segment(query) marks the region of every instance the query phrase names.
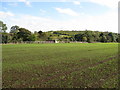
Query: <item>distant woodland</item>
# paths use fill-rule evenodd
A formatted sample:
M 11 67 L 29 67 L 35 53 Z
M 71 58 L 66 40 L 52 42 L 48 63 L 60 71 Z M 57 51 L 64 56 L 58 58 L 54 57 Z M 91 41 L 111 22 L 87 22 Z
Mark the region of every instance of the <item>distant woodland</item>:
M 2 43 L 6 44 L 7 43 L 20 43 L 26 41 L 53 41 L 58 40 L 56 41 L 72 42 L 72 41 L 85 42 L 91 43 L 96 42 L 104 42 L 102 43 L 111 42 L 119 42 L 120 40 L 120 34 L 111 32 L 102 32 L 89 30 L 81 31 L 77 31 L 73 30 L 71 31 L 67 30 L 51 31 L 44 32 L 40 30 L 36 30 L 34 33 L 29 30 L 25 28 L 22 28 L 16 25 L 15 26 L 11 26 L 10 31 L 11 32 L 7 32 L 8 28 L 7 30 L 7 25 L 1 21 L 0 22 L 0 34 L 2 34 L 1 39 L 2 37 Z

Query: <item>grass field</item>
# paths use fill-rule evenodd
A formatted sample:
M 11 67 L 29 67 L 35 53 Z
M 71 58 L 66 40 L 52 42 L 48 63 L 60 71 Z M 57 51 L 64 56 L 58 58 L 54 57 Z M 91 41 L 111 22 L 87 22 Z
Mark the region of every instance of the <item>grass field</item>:
M 61 44 L 57 43 L 59 44 L 15 44 L 17 45 L 12 44 L 6 45 L 2 45 L 3 53 L 3 88 L 89 88 L 117 88 L 118 86 L 118 55 L 118 44 L 116 43 L 67 43 Z

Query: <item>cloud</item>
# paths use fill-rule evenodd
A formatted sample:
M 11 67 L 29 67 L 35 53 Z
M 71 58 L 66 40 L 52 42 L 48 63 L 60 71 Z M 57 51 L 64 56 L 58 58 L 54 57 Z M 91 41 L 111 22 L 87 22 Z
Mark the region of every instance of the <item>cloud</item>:
M 113 5 L 111 7 L 111 4 L 106 3 L 106 1 L 104 0 L 104 2 L 96 0 L 92 0 L 93 3 L 95 3 L 109 7 L 110 9 L 104 13 L 102 13 L 98 15 L 93 16 L 85 14 L 82 15 L 80 12 L 80 14 L 76 12 L 69 8 L 55 8 L 55 10 L 56 10 L 60 13 L 72 16 L 79 16 L 81 17 L 76 17 L 72 18 L 72 17 L 67 20 L 65 20 L 61 18 L 61 22 L 60 20 L 51 19 L 51 18 L 38 17 L 30 15 L 25 15 L 15 14 L 9 11 L 6 12 L 0 11 L 0 18 L 7 24 L 9 28 L 14 25 L 18 25 L 18 26 L 26 28 L 33 32 L 36 31 L 43 30 L 41 31 L 58 30 L 86 30 L 84 29 L 93 30 L 103 31 L 116 32 L 117 34 L 118 30 L 118 14 L 117 9 L 112 9 L 117 7 Z M 41 9 L 40 12 L 45 12 L 45 11 Z M 108 0 L 111 2 L 112 2 L 112 0 Z M 89 0 L 90 3 L 91 0 Z
M 80 5 L 80 1 L 73 1 L 73 4 L 78 5 Z
M 46 11 L 42 9 L 40 9 L 41 14 L 42 13 L 46 13 Z
M 117 8 L 118 7 L 118 3 L 120 0 L 75 0 L 77 1 L 73 0 L 19 0 L 17 1 L 24 2 L 26 5 L 31 6 L 30 2 L 74 2 L 74 4 L 79 4 L 79 2 L 90 2 L 98 4 L 103 5 L 110 8 Z M 15 2 L 18 0 L 2 0 L 2 2 Z
M 12 12 L 8 11 L 6 12 L 0 11 L 0 18 L 2 18 L 13 17 L 14 15 Z
M 59 21 L 61 20 L 53 20 L 55 19 L 41 17 L 29 15 L 17 15 L 17 17 L 12 16 L 12 14 L 6 12 L 9 17 L 3 18 L 3 22 L 4 20 L 6 24 L 7 24 L 9 28 L 14 25 L 19 25 L 17 26 L 23 27 L 27 29 L 28 29 L 33 32 L 36 31 L 42 30 L 42 31 L 59 30 L 84 30 L 88 29 L 89 30 L 94 30 L 103 31 L 116 32 L 117 34 L 118 30 L 118 23 L 117 12 L 111 11 L 109 11 L 104 14 L 96 16 L 85 15 L 85 14 L 80 17 L 77 17 L 73 19 L 74 18 L 70 18 L 69 20 L 66 21 L 66 20 Z
M 101 5 L 106 6 L 110 8 L 117 8 L 118 6 L 118 4 L 119 0 L 89 0 L 88 2 L 96 3 Z
M 24 2 L 27 6 L 31 7 L 31 5 L 30 1 L 26 0 L 19 0 L 20 2 Z
M 72 2 L 77 5 L 79 5 L 81 1 L 81 4 L 83 2 L 87 2 L 94 3 L 105 6 L 109 8 L 117 8 L 118 7 L 118 3 L 120 0 L 75 0 L 77 1 L 73 0 L 60 0 L 62 3 L 62 1 L 67 2 Z
M 10 2 L 12 3 L 8 3 L 8 5 L 16 7 L 17 5 L 18 7 L 18 3 L 14 2 Z
M 55 8 L 58 12 L 64 14 L 72 16 L 78 16 L 79 14 L 71 9 L 69 8 L 61 9 L 63 8 Z
M 42 30 L 45 31 L 53 29 L 55 29 L 54 24 L 57 22 L 53 20 L 52 19 L 40 17 L 28 15 L 19 15 L 19 17 L 18 15 L 16 19 L 16 17 L 9 18 L 9 17 L 2 19 L 8 26 L 8 30 L 9 28 L 8 33 L 10 31 L 10 27 L 14 25 L 19 25 L 17 26 L 23 27 L 27 29 L 28 29 L 33 32 L 36 31 Z

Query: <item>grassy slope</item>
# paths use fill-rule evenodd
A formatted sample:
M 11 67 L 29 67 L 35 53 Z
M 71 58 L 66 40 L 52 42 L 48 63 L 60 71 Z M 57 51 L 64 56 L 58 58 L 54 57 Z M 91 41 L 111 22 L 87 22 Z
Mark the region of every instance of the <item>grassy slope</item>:
M 111 59 L 111 57 L 116 56 L 118 52 L 118 44 L 111 43 L 107 44 L 106 43 L 92 44 L 94 43 L 88 44 L 89 43 L 84 44 L 80 44 L 76 43 L 77 44 L 31 44 L 7 45 L 3 45 L 3 87 L 22 87 L 20 88 L 29 87 L 78 87 L 117 87 L 116 75 L 117 71 L 117 57 Z M 113 77 L 109 79 L 104 79 L 107 77 L 106 76 Z M 115 85 L 111 86 L 111 82 L 115 83 L 113 84 Z M 102 63 L 98 63 L 101 61 L 106 61 Z M 97 83 L 101 83 L 100 85 Z

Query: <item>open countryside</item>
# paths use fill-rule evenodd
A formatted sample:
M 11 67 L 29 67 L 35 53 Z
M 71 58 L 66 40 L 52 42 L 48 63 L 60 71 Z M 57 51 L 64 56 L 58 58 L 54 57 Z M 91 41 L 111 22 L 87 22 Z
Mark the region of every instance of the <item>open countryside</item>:
M 3 88 L 50 88 L 101 88 L 118 88 L 118 44 L 116 43 L 75 43 L 77 44 L 71 43 L 58 43 L 56 44 L 15 44 L 11 45 L 11 44 L 2 46 L 3 48 Z
M 120 55 L 119 49 L 120 41 L 120 34 L 118 31 L 118 16 L 120 9 L 118 3 L 119 0 L 58 0 L 50 0 L 48 3 L 48 0 L 11 0 L 11 2 L 8 0 L 2 0 L 0 3 L 1 4 L 0 13 L 0 58 L 1 70 L 0 74 L 2 78 L 0 78 L 2 85 L 0 88 L 6 89 L 14 89 L 12 88 L 19 89 L 36 88 L 40 89 L 47 88 L 77 88 L 81 89 L 88 88 L 88 89 L 97 88 L 101 90 L 103 88 L 108 89 L 112 88 L 115 89 L 119 89 L 119 73 L 118 66 Z

